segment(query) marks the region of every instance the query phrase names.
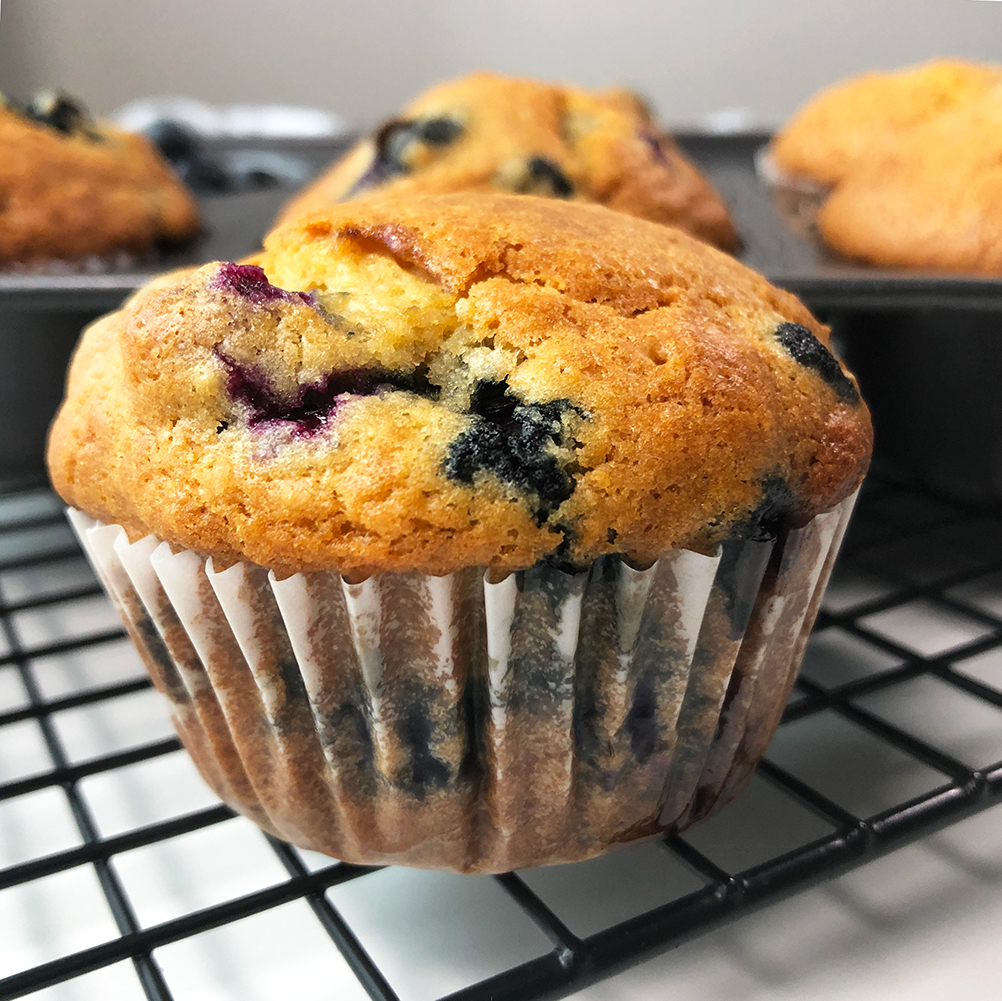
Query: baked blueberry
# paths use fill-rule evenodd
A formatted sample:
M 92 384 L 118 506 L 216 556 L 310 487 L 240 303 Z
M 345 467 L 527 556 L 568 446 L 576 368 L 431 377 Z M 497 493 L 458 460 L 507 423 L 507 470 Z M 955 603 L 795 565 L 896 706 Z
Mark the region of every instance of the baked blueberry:
M 731 639 L 738 639 L 743 635 L 752 613 L 760 584 L 771 554 L 772 546 L 766 541 L 757 542 L 733 539 L 722 542 L 720 561 L 714 583 L 714 589 L 719 591 L 729 622 Z
M 657 716 L 657 695 L 656 686 L 650 672 L 644 672 L 637 681 L 631 705 L 624 722 L 625 731 L 629 734 L 631 751 L 640 763 L 645 762 L 655 751 L 659 735 L 659 728 Z
M 666 155 L 659 139 L 655 134 L 646 130 L 640 133 L 640 139 L 648 148 L 653 159 L 658 163 L 664 166 L 670 166 L 670 163 Z
M 231 187 L 231 181 L 223 167 L 206 153 L 204 142 L 198 132 L 174 120 L 163 118 L 154 122 L 144 130 L 146 135 L 169 161 L 186 184 L 197 190 L 224 191 Z
M 222 290 L 234 293 L 255 304 L 263 304 L 276 301 L 294 302 L 300 301 L 308 305 L 314 305 L 315 297 L 310 293 L 290 291 L 276 287 L 268 281 L 263 269 L 260 266 L 225 262 L 220 265 L 216 275 L 209 284 L 210 289 Z
M 92 120 L 81 104 L 61 93 L 46 91 L 35 94 L 24 109 L 26 116 L 34 121 L 48 126 L 66 135 L 83 131 L 91 132 Z
M 752 539 L 761 541 L 775 539 L 786 520 L 795 509 L 796 501 L 785 480 L 778 476 L 769 476 L 762 482 L 762 498 L 750 515 L 745 519 L 735 524 L 731 532 L 732 539 Z
M 433 148 L 449 146 L 462 132 L 462 125 L 453 119 L 445 117 L 435 117 L 426 119 L 410 120 L 394 119 L 384 124 L 375 135 L 375 156 L 371 165 L 352 187 L 352 193 L 380 184 L 395 176 L 409 173 L 414 167 L 415 148 L 420 145 Z
M 564 198 L 570 198 L 574 193 L 574 186 L 560 167 L 551 160 L 541 156 L 533 156 L 526 162 L 524 172 L 514 189 L 519 193 Z
M 201 139 L 196 131 L 172 119 L 159 118 L 143 130 L 147 136 L 160 150 L 167 159 L 176 167 L 194 159 L 200 153 Z
M 462 125 L 456 120 L 446 117 L 436 117 L 415 123 L 418 138 L 426 144 L 434 146 L 447 146 L 457 139 L 462 132 Z
M 845 375 L 837 359 L 807 327 L 797 323 L 785 322 L 779 324 L 776 329 L 776 337 L 779 342 L 796 361 L 805 367 L 815 371 L 824 382 L 829 385 L 841 401 L 856 406 L 860 401 L 859 393 L 852 381 Z
M 250 427 L 279 423 L 291 424 L 294 436 L 308 437 L 319 431 L 334 414 L 345 398 L 373 396 L 381 392 L 396 390 L 413 391 L 417 379 L 412 376 L 397 376 L 377 370 L 357 369 L 330 373 L 318 382 L 300 385 L 294 396 L 284 396 L 276 392 L 267 377 L 257 368 L 240 364 L 217 348 L 215 354 L 227 370 L 227 389 L 231 398 L 249 409 L 247 422 Z M 227 422 L 221 421 L 221 429 L 226 430 Z
M 396 777 L 398 784 L 411 794 L 422 800 L 429 791 L 445 788 L 453 778 L 450 766 L 434 754 L 432 748 L 432 726 L 427 713 L 418 701 L 399 721 L 397 732 L 401 745 L 408 752 L 408 760 Z
M 472 424 L 450 447 L 445 466 L 448 477 L 470 484 L 478 472 L 487 472 L 534 497 L 538 504 L 537 516 L 541 521 L 573 493 L 575 483 L 554 450 L 567 444 L 563 421 L 564 415 L 581 412 L 566 400 L 527 404 L 511 393 L 507 381 L 479 383 L 471 400 Z

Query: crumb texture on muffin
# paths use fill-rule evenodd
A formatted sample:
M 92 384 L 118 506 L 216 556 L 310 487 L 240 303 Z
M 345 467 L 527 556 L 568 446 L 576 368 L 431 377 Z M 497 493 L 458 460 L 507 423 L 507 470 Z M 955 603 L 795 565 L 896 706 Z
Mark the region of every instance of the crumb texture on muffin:
M 78 104 L 58 95 L 43 95 L 22 109 L 0 99 L 0 262 L 29 262 L 109 254 L 118 250 L 144 250 L 159 241 L 178 241 L 194 235 L 199 225 L 199 213 L 194 199 L 147 139 L 92 121 Z
M 429 89 L 342 158 L 287 205 L 279 221 L 348 200 L 469 191 L 510 192 L 596 202 L 638 217 L 677 226 L 724 249 L 734 249 L 738 241 L 726 207 L 717 193 L 671 139 L 660 130 L 636 95 L 620 89 L 598 92 L 487 73 L 477 73 Z
M 66 399 L 50 437 L 49 460 L 53 483 L 67 501 L 96 518 L 229 562 L 244 559 L 278 571 L 333 570 L 360 578 L 384 570 L 440 574 L 478 565 L 502 573 L 546 562 L 568 569 L 616 553 L 643 567 L 674 546 L 710 552 L 724 539 L 768 537 L 782 520 L 806 520 L 851 495 L 863 477 L 871 448 L 870 420 L 853 381 L 830 352 L 827 332 L 798 301 L 732 259 L 684 234 L 598 206 L 521 196 L 465 194 L 346 204 L 299 220 L 270 234 L 256 264 L 213 263 L 150 288 L 86 331 L 71 370 Z

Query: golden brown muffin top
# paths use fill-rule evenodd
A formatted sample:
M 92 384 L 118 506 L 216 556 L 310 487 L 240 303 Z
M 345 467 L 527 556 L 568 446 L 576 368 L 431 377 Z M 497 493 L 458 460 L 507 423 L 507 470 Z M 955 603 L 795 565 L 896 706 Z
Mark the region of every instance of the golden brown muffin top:
M 734 249 L 738 242 L 724 202 L 667 135 L 663 134 L 635 94 L 619 89 L 598 92 L 487 73 L 478 73 L 428 89 L 371 137 L 366 138 L 288 204 L 278 222 L 343 201 L 466 191 L 512 192 L 595 202 L 652 221 L 677 226 L 724 249 Z
M 0 261 L 27 261 L 77 258 L 91 254 L 102 255 L 121 249 L 140 250 L 160 240 L 180 240 L 196 233 L 200 217 L 195 201 L 151 143 L 143 137 L 92 121 L 80 107 L 67 99 L 53 95 L 23 111 L 0 100 Z
M 975 99 L 1002 80 L 1002 67 L 961 60 L 943 59 L 891 72 L 870 72 L 822 90 L 806 104 L 776 136 L 769 149 L 778 167 L 792 175 L 813 179 L 823 185 L 833 185 L 882 156 L 908 132 L 944 112 Z
M 48 459 L 54 485 L 67 502 L 102 520 L 124 524 L 133 538 L 148 533 L 224 560 L 246 559 L 285 572 L 332 569 L 356 576 L 384 570 L 442 573 L 480 564 L 502 573 L 550 559 L 573 567 L 614 552 L 644 564 L 676 545 L 709 551 L 722 539 L 774 531 L 787 517 L 802 520 L 837 504 L 858 486 L 869 460 L 872 430 L 854 383 L 828 350 L 828 331 L 794 298 L 727 256 L 679 232 L 597 206 L 524 196 L 466 194 L 346 204 L 299 220 L 270 234 L 257 265 L 216 263 L 146 292 L 88 328 L 71 368 L 66 399 L 51 433 Z
M 893 148 L 863 165 L 837 187 L 818 214 L 817 224 L 826 242 L 847 256 L 860 257 L 885 266 L 1002 276 L 1002 83 L 977 98 L 952 108 L 903 136 Z

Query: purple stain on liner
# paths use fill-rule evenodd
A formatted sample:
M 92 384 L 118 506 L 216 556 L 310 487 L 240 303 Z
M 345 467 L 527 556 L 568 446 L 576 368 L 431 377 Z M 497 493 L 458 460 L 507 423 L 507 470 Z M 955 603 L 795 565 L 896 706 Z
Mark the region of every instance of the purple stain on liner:
M 226 291 L 240 296 L 250 302 L 259 305 L 275 301 L 283 301 L 293 303 L 300 302 L 313 307 L 317 306 L 315 293 L 285 290 L 273 285 L 268 281 L 264 269 L 257 265 L 241 264 L 226 261 L 220 267 L 217 273 L 209 283 L 208 289 Z

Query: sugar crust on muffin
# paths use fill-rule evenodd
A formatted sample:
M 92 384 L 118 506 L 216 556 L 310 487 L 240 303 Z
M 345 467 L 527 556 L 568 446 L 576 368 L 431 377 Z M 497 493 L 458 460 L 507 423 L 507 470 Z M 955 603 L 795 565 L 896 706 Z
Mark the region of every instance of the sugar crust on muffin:
M 827 330 L 795 299 L 729 257 L 679 232 L 597 206 L 522 196 L 464 194 L 348 204 L 307 216 L 270 234 L 255 266 L 216 262 L 136 295 L 123 309 L 95 323 L 85 334 L 69 375 L 67 398 L 50 436 L 49 463 L 54 485 L 67 502 L 140 538 L 147 533 L 227 562 L 244 559 L 279 571 L 332 570 L 355 576 L 396 569 L 439 574 L 474 565 L 502 573 L 548 561 L 571 568 L 611 553 L 643 566 L 674 546 L 710 551 L 722 540 L 770 532 L 782 519 L 806 520 L 840 502 L 858 486 L 869 460 L 872 429 L 854 383 L 830 352 Z
M 481 72 L 433 87 L 418 97 L 372 136 L 366 138 L 288 204 L 279 219 L 283 223 L 301 214 L 348 200 L 469 191 L 512 192 L 595 202 L 651 221 L 675 225 L 724 249 L 734 249 L 738 242 L 727 208 L 716 192 L 670 137 L 662 132 L 637 96 L 621 88 L 598 92 Z

